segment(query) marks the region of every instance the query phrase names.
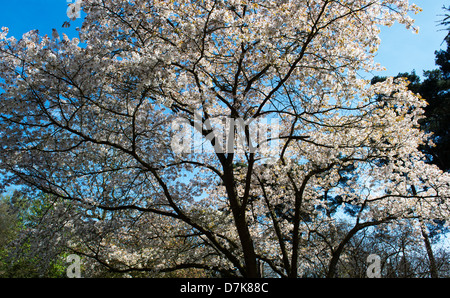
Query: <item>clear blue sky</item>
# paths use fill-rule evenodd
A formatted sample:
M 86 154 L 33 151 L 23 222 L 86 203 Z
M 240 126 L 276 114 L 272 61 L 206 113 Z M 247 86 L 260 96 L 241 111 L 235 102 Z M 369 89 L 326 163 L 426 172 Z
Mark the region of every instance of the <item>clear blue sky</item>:
M 384 72 L 374 74 L 383 75 L 395 75 L 400 72 L 408 72 L 415 69 L 420 76 L 423 70 L 435 69 L 434 52 L 445 45 L 442 42 L 446 32 L 439 31 L 438 21 L 443 17 L 438 16 L 443 13 L 442 6 L 449 5 L 448 0 L 410 0 L 422 8 L 423 12 L 415 16 L 416 23 L 420 28 L 420 33 L 416 35 L 397 24 L 390 28 L 383 28 L 381 36 L 382 43 L 376 60 L 388 69 Z M 69 19 L 66 17 L 67 4 L 76 0 L 0 0 L 0 26 L 10 27 L 10 34 L 18 38 L 24 33 L 33 29 L 38 29 L 42 35 L 46 34 L 50 35 L 52 27 L 65 32 L 70 36 L 75 35 L 75 26 L 81 26 L 81 18 L 68 29 L 61 28 L 62 24 Z
M 68 29 L 62 28 L 62 24 L 69 19 L 66 14 L 68 2 L 69 3 L 75 2 L 75 0 L 0 0 L 0 27 L 6 26 L 10 29 L 9 34 L 14 36 L 19 39 L 23 33 L 27 32 L 34 29 L 38 29 L 41 35 L 47 34 L 50 36 L 52 32 L 52 28 L 56 28 L 60 32 L 65 32 L 72 35 L 77 34 L 74 30 L 76 26 L 81 26 L 82 22 L 81 19 L 76 21 L 77 22 Z

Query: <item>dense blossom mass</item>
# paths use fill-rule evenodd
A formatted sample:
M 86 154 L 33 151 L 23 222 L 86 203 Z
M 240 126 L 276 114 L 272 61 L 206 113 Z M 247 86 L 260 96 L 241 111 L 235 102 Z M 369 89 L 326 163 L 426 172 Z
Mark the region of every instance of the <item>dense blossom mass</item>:
M 305 275 L 314 267 L 322 266 L 326 276 L 334 276 L 339 259 L 345 257 L 345 246 L 358 231 L 381 225 L 401 225 L 408 222 L 419 234 L 424 223 L 449 218 L 450 176 L 427 162 L 417 147 L 430 139 L 418 126 L 427 101 L 408 90 L 406 79 L 389 79 L 372 85 L 361 74 L 382 68 L 374 60 L 380 41 L 380 26 L 390 26 L 396 22 L 416 30 L 408 14 L 421 11 L 406 0 L 201 0 L 127 0 L 84 0 L 81 7 L 86 15 L 77 39 L 55 30 L 50 38 L 32 30 L 18 39 L 8 36 L 8 28 L 3 28 L 0 34 L 0 166 L 2 185 L 19 184 L 49 194 L 53 206 L 31 232 L 35 237 L 34 248 L 53 258 L 64 247 L 85 257 L 92 266 L 99 264 L 117 272 L 166 272 L 194 268 L 225 275 L 252 277 L 261 276 L 262 267 L 279 276 L 294 277 Z M 208 125 L 196 126 L 196 115 L 201 115 L 201 124 L 224 118 L 250 120 L 277 118 L 279 147 L 273 163 L 265 162 L 265 152 L 248 150 L 236 155 L 233 151 L 177 152 L 173 151 L 174 121 L 181 119 L 212 147 L 221 140 Z M 342 220 L 350 220 L 353 228 L 343 237 L 335 237 Z M 243 129 L 248 142 L 251 131 Z M 344 210 L 352 218 L 342 217 Z

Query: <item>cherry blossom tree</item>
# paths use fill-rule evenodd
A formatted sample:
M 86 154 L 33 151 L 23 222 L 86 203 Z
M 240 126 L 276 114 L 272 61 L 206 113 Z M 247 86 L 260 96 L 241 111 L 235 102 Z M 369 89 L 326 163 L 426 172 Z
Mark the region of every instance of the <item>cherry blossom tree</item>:
M 325 276 L 335 276 L 337 264 L 346 246 L 355 234 L 369 227 L 412 219 L 411 224 L 449 217 L 449 174 L 428 163 L 417 147 L 428 139 L 417 125 L 427 101 L 407 90 L 407 80 L 392 78 L 373 85 L 359 74 L 382 68 L 374 60 L 378 46 L 380 27 L 398 22 L 415 30 L 408 13 L 421 11 L 406 0 L 306 0 L 260 1 L 86 0 L 81 4 L 86 16 L 77 38 L 70 38 L 63 33 L 52 39 L 31 30 L 19 40 L 7 36 L 7 27 L 0 34 L 1 112 L 0 124 L 2 185 L 21 184 L 51 195 L 53 206 L 33 233 L 43 240 L 35 246 L 50 254 L 58 247 L 64 246 L 115 272 L 167 272 L 195 268 L 232 276 L 259 277 L 262 266 L 283 277 L 298 277 L 319 262 L 327 262 Z M 244 151 L 217 150 L 225 135 L 232 139 L 240 127 L 232 125 L 221 131 L 212 125 L 224 119 L 247 123 L 276 118 L 279 124 L 277 135 L 252 143 L 253 126 L 242 125 Z M 173 141 L 181 126 L 200 137 L 201 146 L 210 146 L 215 150 L 174 150 Z M 352 228 L 342 237 L 335 237 L 342 210 L 350 211 L 353 219 Z M 267 162 L 267 151 L 254 149 L 276 141 L 280 150 L 270 153 L 271 162 Z

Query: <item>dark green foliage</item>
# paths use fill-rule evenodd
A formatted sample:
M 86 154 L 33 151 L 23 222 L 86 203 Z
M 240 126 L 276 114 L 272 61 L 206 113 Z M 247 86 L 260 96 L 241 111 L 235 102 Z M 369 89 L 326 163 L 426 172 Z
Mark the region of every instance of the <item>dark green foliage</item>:
M 43 260 L 41 256 L 30 254 L 30 246 L 28 238 L 18 240 L 28 228 L 36 227 L 44 214 L 50 207 L 42 195 L 33 198 L 27 197 L 17 192 L 10 196 L 6 196 L 0 197 L 0 277 L 5 278 L 29 278 L 50 277 L 54 278 L 61 277 L 65 277 L 65 265 L 63 259 L 53 260 Z M 44 269 L 41 264 L 46 264 Z

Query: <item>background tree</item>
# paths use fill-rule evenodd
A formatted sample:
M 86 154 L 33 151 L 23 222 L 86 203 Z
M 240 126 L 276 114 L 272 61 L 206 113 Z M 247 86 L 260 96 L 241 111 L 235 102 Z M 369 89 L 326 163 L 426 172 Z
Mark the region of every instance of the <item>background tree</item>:
M 17 191 L 13 193 L 15 194 L 2 196 L 0 203 L 0 227 L 1 231 L 0 254 L 0 277 L 19 278 L 54 277 L 65 277 L 65 262 L 61 254 L 49 259 L 43 254 L 33 249 L 33 240 L 29 238 L 31 237 L 30 229 L 37 227 L 42 219 L 44 213 L 48 210 L 49 206 L 45 203 L 42 196 L 37 198 L 27 197 Z
M 398 225 L 382 225 L 366 230 L 358 234 L 349 242 L 345 255 L 340 261 L 338 267 L 338 275 L 342 277 L 359 278 L 367 278 L 366 270 L 368 265 L 367 256 L 373 253 L 381 257 L 381 277 L 390 278 L 417 278 L 432 277 L 430 262 L 422 239 L 420 230 L 416 232 L 409 221 L 405 221 Z M 448 277 L 450 273 L 449 269 L 448 252 L 445 248 L 434 248 L 434 253 L 436 264 L 436 269 L 438 277 Z
M 421 129 L 431 134 L 428 139 L 432 142 L 419 146 L 420 150 L 427 156 L 428 162 L 436 165 L 441 169 L 448 172 L 450 168 L 450 107 L 450 40 L 450 32 L 443 41 L 447 43 L 447 50 L 436 51 L 436 65 L 440 68 L 429 71 L 423 71 L 424 78 L 423 83 L 420 77 L 413 71 L 410 73 L 400 73 L 395 77 L 400 78 L 406 78 L 409 83 L 408 88 L 413 92 L 418 94 L 427 101 L 428 105 L 424 108 L 425 112 L 425 117 L 420 121 Z M 437 235 L 433 231 L 439 230 L 441 233 L 447 231 L 444 227 L 444 221 L 435 220 L 428 225 L 428 230 L 424 225 L 421 229 L 430 262 L 431 274 L 433 277 L 437 277 L 437 271 L 429 237 Z M 384 81 L 386 77 L 373 77 L 372 83 Z M 448 25 L 448 13 L 441 24 Z M 447 12 L 449 9 L 444 7 Z

